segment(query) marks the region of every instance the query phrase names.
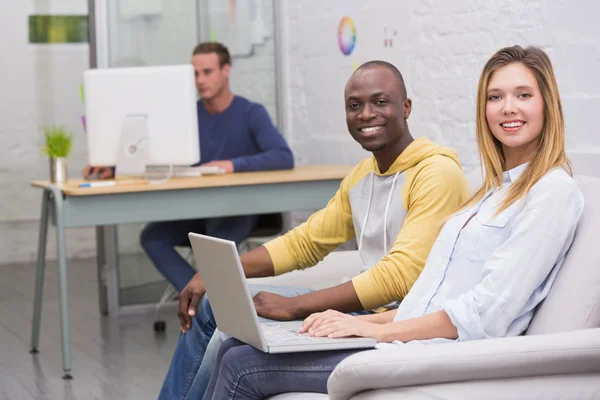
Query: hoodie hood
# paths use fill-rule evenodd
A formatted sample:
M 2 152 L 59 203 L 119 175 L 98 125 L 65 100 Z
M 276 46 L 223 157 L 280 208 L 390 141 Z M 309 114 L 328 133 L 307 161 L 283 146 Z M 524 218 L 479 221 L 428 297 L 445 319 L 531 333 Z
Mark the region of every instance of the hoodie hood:
M 398 157 L 385 173 L 381 173 L 374 155 L 372 158 L 374 172 L 380 176 L 387 176 L 402 172 L 416 165 L 420 162 L 430 157 L 437 155 L 441 155 L 447 157 L 455 162 L 460 168 L 460 162 L 458 154 L 453 149 L 438 145 L 425 137 L 421 137 L 414 140 Z

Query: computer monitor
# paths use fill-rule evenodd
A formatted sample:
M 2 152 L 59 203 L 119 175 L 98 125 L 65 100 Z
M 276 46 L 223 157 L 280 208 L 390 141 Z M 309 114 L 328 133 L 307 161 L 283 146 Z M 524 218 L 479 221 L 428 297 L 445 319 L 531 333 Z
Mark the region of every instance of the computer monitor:
M 200 152 L 194 71 L 191 65 L 93 69 L 84 72 L 85 105 L 87 136 L 88 159 L 91 166 L 117 166 L 117 173 L 138 175 L 144 173 L 145 165 L 190 165 L 198 163 L 200 159 Z

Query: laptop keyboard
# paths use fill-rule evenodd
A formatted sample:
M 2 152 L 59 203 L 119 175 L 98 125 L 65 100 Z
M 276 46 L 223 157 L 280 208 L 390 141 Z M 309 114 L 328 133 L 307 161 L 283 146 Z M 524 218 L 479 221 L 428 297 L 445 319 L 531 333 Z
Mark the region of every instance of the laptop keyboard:
M 312 337 L 307 334 L 309 333 L 300 333 L 296 330 L 279 324 L 261 324 L 263 334 L 267 343 L 272 343 L 289 342 L 294 341 L 311 342 L 327 340 L 332 340 L 325 337 Z

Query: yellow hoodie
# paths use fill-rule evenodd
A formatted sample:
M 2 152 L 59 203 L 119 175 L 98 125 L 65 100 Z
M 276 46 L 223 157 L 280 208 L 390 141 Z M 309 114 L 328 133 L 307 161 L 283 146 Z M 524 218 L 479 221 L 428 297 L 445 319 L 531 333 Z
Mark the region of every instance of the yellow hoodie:
M 374 157 L 362 160 L 341 183 L 341 187 L 325 208 L 312 215 L 307 221 L 281 237 L 265 244 L 273 262 L 276 275 L 294 270 L 313 266 L 340 245 L 355 237 L 364 266 L 352 280 L 355 290 L 364 309 L 372 309 L 401 300 L 408 292 L 424 267 L 429 252 L 445 219 L 466 201 L 469 193 L 467 182 L 455 151 L 445 147 L 439 146 L 425 138 L 420 138 L 413 141 L 402 153 L 385 173 L 381 173 Z

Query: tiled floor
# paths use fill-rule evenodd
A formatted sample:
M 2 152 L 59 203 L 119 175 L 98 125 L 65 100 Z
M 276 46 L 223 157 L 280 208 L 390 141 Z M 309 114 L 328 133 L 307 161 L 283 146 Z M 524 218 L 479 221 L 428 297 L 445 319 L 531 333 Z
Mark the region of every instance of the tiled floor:
M 73 381 L 63 381 L 62 374 L 58 297 L 57 269 L 55 263 L 49 263 L 47 267 L 41 327 L 40 353 L 34 356 L 29 354 L 35 269 L 33 264 L 6 265 L 0 267 L 0 399 L 154 399 L 158 394 L 179 334 L 178 322 L 173 306 L 161 312 L 159 317 L 167 321 L 166 334 L 157 336 L 151 328 L 156 315 L 147 315 L 114 319 L 99 315 L 95 260 L 69 260 L 69 289 L 72 357 L 73 361 Z

